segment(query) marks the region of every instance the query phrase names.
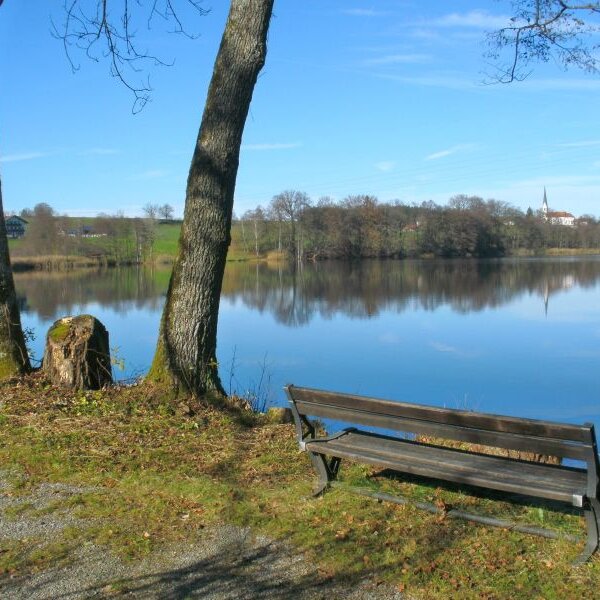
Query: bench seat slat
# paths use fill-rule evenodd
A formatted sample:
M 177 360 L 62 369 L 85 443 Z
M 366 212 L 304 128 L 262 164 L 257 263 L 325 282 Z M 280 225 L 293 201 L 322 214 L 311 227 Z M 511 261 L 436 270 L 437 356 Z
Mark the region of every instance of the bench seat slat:
M 371 434 L 367 432 L 351 432 L 335 440 L 338 447 L 347 446 L 368 452 L 374 450 L 383 455 L 388 455 L 393 458 L 399 457 L 403 460 L 420 460 L 437 464 L 443 463 L 451 469 L 458 470 L 465 469 L 494 470 L 494 474 L 506 478 L 514 478 L 516 482 L 528 479 L 544 483 L 551 479 L 553 486 L 567 490 L 577 489 L 585 479 L 586 474 L 585 470 L 543 463 L 524 461 L 516 463 L 517 459 L 513 458 L 468 452 L 457 449 L 437 446 Z M 317 439 L 314 443 L 320 443 Z
M 424 445 L 409 441 L 354 431 L 330 441 L 311 441 L 306 444 L 307 450 L 326 455 L 354 459 L 382 467 L 417 475 L 508 492 L 534 496 L 571 503 L 574 495 L 584 495 L 587 481 L 585 470 L 535 463 L 519 463 L 519 468 L 515 470 L 515 460 L 502 457 L 473 454 L 453 449 Z M 512 469 L 508 468 L 508 462 L 512 462 Z
M 503 433 L 435 422 L 399 416 L 394 417 L 347 407 L 345 408 L 324 404 L 319 404 L 297 400 L 296 405 L 299 413 L 317 417 L 334 419 L 345 422 L 364 425 L 386 429 L 428 435 L 496 447 L 501 447 L 581 460 L 585 460 L 591 444 L 575 443 L 560 439 L 551 439 L 540 437 L 533 438 L 523 434 L 513 433 Z
M 384 416 L 410 418 L 458 426 L 463 426 L 491 431 L 504 432 L 589 443 L 591 440 L 589 427 L 548 421 L 479 413 L 468 411 L 398 402 L 340 393 L 290 386 L 289 391 L 296 402 L 304 402 L 316 405 L 322 404 L 342 408 L 368 412 Z

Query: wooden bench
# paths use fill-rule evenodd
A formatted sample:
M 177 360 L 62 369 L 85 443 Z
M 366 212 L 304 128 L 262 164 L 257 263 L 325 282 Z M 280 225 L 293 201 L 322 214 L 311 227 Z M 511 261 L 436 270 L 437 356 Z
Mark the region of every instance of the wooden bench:
M 598 548 L 600 535 L 599 464 L 593 424 L 578 425 L 489 414 L 384 400 L 299 387 L 288 385 L 285 389 L 290 401 L 300 447 L 308 452 L 319 477 L 317 495 L 323 492 L 337 476 L 341 459 L 348 459 L 417 476 L 555 501 L 584 509 L 587 526 L 587 543 L 577 563 L 585 562 Z M 580 467 L 544 463 L 457 449 L 369 431 L 355 427 L 341 430 L 331 435 L 319 435 L 317 428 L 308 416 L 335 420 L 350 424 L 471 443 L 479 445 L 576 460 L 582 462 Z

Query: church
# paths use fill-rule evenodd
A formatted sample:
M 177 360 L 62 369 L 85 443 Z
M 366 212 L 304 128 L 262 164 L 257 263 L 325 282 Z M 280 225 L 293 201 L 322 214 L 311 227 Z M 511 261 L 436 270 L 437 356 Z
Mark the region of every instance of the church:
M 552 224 L 557 224 L 574 227 L 575 223 L 575 217 L 571 213 L 563 211 L 550 211 L 548 207 L 546 190 L 544 186 L 544 193 L 542 207 L 541 211 L 543 219 L 550 222 Z

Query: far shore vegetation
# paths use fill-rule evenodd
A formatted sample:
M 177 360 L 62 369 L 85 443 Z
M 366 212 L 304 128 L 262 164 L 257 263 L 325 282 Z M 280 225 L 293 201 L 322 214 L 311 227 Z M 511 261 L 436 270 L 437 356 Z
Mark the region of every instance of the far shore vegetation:
M 358 582 L 366 579 L 393 585 L 410 597 L 430 600 L 452 598 L 594 598 L 600 581 L 600 561 L 596 558 L 576 570 L 571 564 L 581 550 L 582 542 L 549 539 L 447 518 L 407 505 L 379 502 L 336 487 L 320 498 L 310 496 L 316 479 L 307 454 L 299 452 L 293 426 L 269 415 L 252 412 L 226 400 L 180 398 L 175 402 L 162 390 L 147 383 L 123 387 L 115 386 L 99 391 L 69 391 L 52 385 L 39 373 L 0 384 L 0 463 L 3 477 L 10 486 L 2 491 L 24 501 L 14 509 L 13 518 L 43 519 L 48 513 L 73 514 L 73 523 L 56 532 L 54 539 L 0 540 L 0 577 L 25 575 L 55 564 L 68 565 L 71 556 L 83 545 L 91 542 L 132 561 L 165 548 L 182 547 L 205 535 L 212 526 L 226 524 L 250 527 L 253 532 L 289 542 L 318 566 L 322 577 Z M 585 536 L 582 516 L 560 512 L 550 504 L 515 504 L 474 494 L 473 490 L 439 488 L 430 482 L 389 479 L 371 468 L 344 462 L 340 475 L 344 484 L 401 495 L 411 499 L 551 529 L 561 535 Z M 79 494 L 58 499 L 40 512 L 26 500 L 44 482 L 62 482 L 82 488 Z
M 539 212 L 524 212 L 504 202 L 471 196 L 454 196 L 444 207 L 430 202 L 419 205 L 380 202 L 373 196 L 351 196 L 338 203 L 324 197 L 313 203 L 305 193 L 287 190 L 274 197 L 269 206 L 248 211 L 233 220 L 228 260 L 278 260 L 286 258 L 302 260 L 378 258 L 487 257 L 551 255 L 580 255 L 600 253 L 600 220 L 589 214 L 575 220 L 572 226 L 551 223 Z M 41 203 L 19 215 L 27 221 L 24 237 L 10 240 L 11 259 L 15 270 L 36 268 L 56 269 L 133 264 L 169 264 L 175 260 L 182 221 L 174 219 L 171 206 L 146 205 L 143 218 L 128 218 L 121 214 L 82 218 L 57 215 L 49 205 Z

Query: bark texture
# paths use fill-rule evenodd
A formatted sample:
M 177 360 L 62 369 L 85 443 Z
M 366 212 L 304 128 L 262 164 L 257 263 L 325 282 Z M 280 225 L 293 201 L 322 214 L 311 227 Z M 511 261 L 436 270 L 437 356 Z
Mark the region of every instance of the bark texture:
M 43 361 L 43 369 L 53 383 L 77 389 L 99 389 L 112 383 L 112 374 L 109 345 L 109 338 L 107 330 L 99 320 L 90 315 L 82 315 L 74 317 L 67 317 L 57 320 L 48 331 Z
M 2 198 L 2 189 L 0 180 L 0 380 L 27 372 L 31 369 L 20 319 L 20 315 L 17 302 L 9 253 Z
M 220 294 L 227 252 L 229 245 L 234 192 L 243 130 L 257 77 L 265 61 L 267 33 L 274 0 L 232 0 L 229 14 L 215 64 L 187 183 L 184 219 L 179 242 L 179 251 L 174 265 L 162 318 L 158 344 L 148 378 L 156 382 L 173 384 L 176 388 L 199 395 L 215 390 L 222 393 L 216 358 L 216 336 Z

